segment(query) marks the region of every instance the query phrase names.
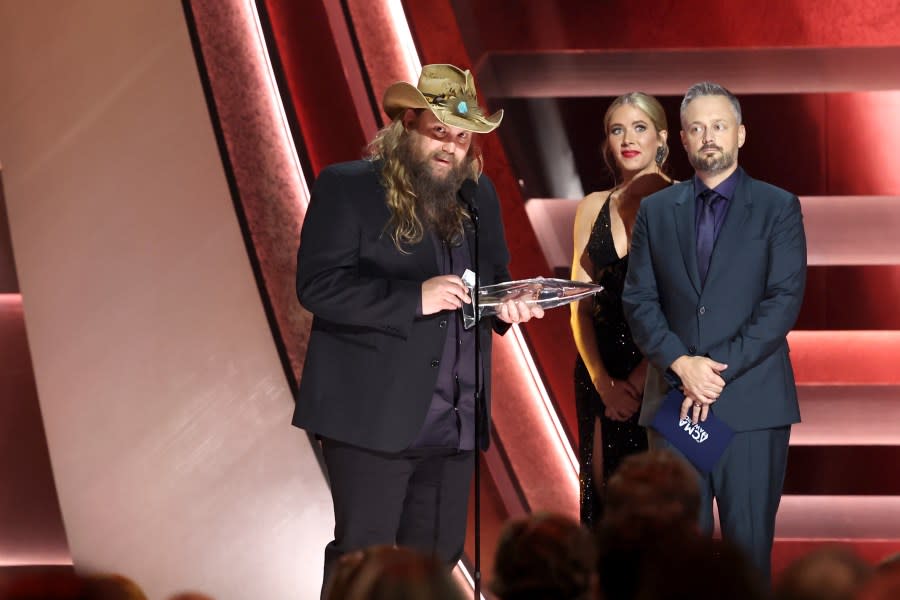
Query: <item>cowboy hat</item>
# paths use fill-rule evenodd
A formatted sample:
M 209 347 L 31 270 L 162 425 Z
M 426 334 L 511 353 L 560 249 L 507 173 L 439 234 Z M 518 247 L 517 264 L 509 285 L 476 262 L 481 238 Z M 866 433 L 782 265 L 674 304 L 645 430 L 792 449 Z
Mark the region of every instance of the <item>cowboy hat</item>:
M 419 109 L 429 109 L 439 120 L 447 125 L 478 133 L 486 133 L 494 130 L 501 122 L 503 115 L 502 109 L 489 116 L 485 116 L 478 104 L 474 82 L 471 72 L 448 64 L 433 64 L 422 67 L 417 88 L 406 82 L 396 82 L 386 90 L 383 100 L 383 110 L 392 119 L 396 119 L 406 108 Z

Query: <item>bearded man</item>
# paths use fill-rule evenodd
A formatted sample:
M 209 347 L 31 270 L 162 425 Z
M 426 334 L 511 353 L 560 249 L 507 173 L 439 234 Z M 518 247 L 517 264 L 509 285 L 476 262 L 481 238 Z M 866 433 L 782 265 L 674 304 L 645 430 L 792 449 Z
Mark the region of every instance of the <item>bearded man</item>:
M 393 121 L 371 141 L 368 159 L 329 166 L 317 178 L 301 234 L 297 275 L 298 300 L 314 317 L 293 423 L 320 438 L 335 510 L 335 538 L 325 549 L 325 585 L 339 556 L 376 544 L 403 545 L 434 554 L 451 566 L 463 552 L 468 500 L 476 444 L 483 449 L 488 443 L 491 331 L 504 332 L 510 324 L 544 316 L 540 308 L 508 301 L 497 317 L 479 321 L 482 439 L 475 440 L 476 390 L 475 333 L 464 328 L 459 308 L 471 302 L 461 276 L 466 269 L 476 272 L 482 286 L 509 280 L 507 251 L 496 190 L 482 171 L 482 157 L 473 138 L 498 127 L 503 111 L 487 116 L 479 108 L 472 75 L 451 65 L 425 65 L 417 87 L 404 82 L 395 83 L 384 93 L 383 108 Z M 478 265 L 473 265 L 476 229 L 478 238 Z
M 801 420 L 787 339 L 801 308 L 806 276 L 806 244 L 800 202 L 795 195 L 751 177 L 738 166 L 738 152 L 747 139 L 739 101 L 731 92 L 716 83 L 704 82 L 690 87 L 681 104 L 681 139 L 696 176 L 643 199 L 633 231 L 622 303 L 635 341 L 650 363 L 639 423 L 649 427 L 671 384 L 682 388 L 685 396 L 679 418 L 705 422 L 711 410 L 736 433 L 710 472 L 700 475 L 701 497 L 700 527 L 711 534 L 713 527 L 712 505 L 716 498 L 723 537 L 741 546 L 768 580 L 776 517 L 786 470 L 791 425 Z M 651 447 L 669 447 L 668 441 L 652 428 L 647 432 Z

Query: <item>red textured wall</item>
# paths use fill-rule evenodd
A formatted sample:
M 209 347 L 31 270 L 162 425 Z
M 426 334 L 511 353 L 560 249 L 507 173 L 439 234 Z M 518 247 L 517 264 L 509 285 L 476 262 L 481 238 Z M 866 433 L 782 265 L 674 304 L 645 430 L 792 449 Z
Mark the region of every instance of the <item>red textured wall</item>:
M 534 51 L 568 49 L 594 49 L 699 48 L 892 46 L 897 44 L 900 27 L 900 16 L 895 3 L 878 0 L 737 0 L 719 3 L 696 0 L 660 0 L 650 3 L 637 3 L 622 1 L 568 0 L 564 2 L 548 2 L 544 0 L 519 0 L 514 11 L 506 0 L 456 0 L 454 4 L 461 14 L 467 15 L 466 42 L 470 48 L 476 44 L 485 51 Z M 472 58 L 477 62 L 481 55 Z
M 304 138 L 314 140 L 316 144 L 307 144 L 306 148 L 315 176 L 328 164 L 358 159 L 367 140 L 356 114 L 356 110 L 323 2 L 298 2 L 291 0 L 265 0 L 264 5 L 269 16 L 273 33 L 294 109 Z
M 281 343 L 293 377 L 297 379 L 305 354 L 311 316 L 298 308 L 295 289 L 296 251 L 306 200 L 281 119 L 267 109 L 271 105 L 269 76 L 260 70 L 255 40 L 246 38 L 244 15 L 219 1 L 195 0 L 192 5 L 203 62 L 219 120 L 218 125 L 227 150 L 231 174 L 238 191 L 239 211 L 251 241 L 250 255 L 256 264 L 273 322 L 275 338 Z M 307 108 L 298 104 L 298 113 Z M 326 153 L 333 147 L 323 144 Z

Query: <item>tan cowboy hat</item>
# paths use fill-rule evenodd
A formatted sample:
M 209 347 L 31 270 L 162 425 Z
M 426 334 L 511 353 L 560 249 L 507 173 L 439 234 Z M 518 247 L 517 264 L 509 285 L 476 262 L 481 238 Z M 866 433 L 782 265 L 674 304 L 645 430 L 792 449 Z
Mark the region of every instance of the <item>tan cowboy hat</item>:
M 386 90 L 383 100 L 383 110 L 393 120 L 407 108 L 418 109 L 428 108 L 441 122 L 451 126 L 479 133 L 486 133 L 494 130 L 501 122 L 503 115 L 502 109 L 489 116 L 485 116 L 482 109 L 478 106 L 474 80 L 470 72 L 448 64 L 433 64 L 422 67 L 417 88 L 406 82 L 396 82 Z

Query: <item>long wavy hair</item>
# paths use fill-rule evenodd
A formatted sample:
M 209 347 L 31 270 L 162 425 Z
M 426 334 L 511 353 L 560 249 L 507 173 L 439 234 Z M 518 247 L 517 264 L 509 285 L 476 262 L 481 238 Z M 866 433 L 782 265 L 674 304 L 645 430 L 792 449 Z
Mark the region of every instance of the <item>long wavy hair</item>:
M 412 178 L 406 166 L 400 159 L 399 149 L 403 143 L 408 143 L 408 133 L 403 123 L 402 114 L 395 120 L 380 130 L 368 145 L 366 151 L 369 159 L 375 161 L 383 161 L 381 177 L 386 193 L 386 202 L 391 213 L 391 218 L 387 226 L 392 240 L 399 251 L 404 252 L 403 245 L 417 244 L 424 238 L 424 228 L 418 209 L 418 199 L 412 184 Z M 477 182 L 483 170 L 483 158 L 480 148 L 473 139 L 467 156 L 470 172 L 467 176 Z M 468 212 L 460 205 L 456 210 L 461 236 L 464 219 L 468 218 Z

